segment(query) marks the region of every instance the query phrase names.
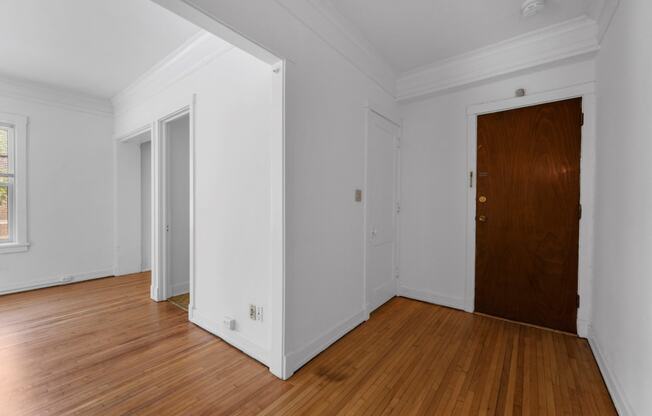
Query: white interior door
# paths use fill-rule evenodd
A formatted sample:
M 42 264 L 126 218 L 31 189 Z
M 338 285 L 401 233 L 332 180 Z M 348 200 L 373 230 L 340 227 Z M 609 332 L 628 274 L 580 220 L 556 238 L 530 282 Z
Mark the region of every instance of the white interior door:
M 190 246 L 190 226 L 189 222 L 190 216 L 189 209 L 190 205 L 189 148 L 189 116 L 186 115 L 166 124 L 167 132 L 166 137 L 168 141 L 166 146 L 167 166 L 167 243 L 168 250 L 167 261 L 167 297 L 175 296 L 189 292 Z
M 365 254 L 365 275 L 366 305 L 367 311 L 371 312 L 396 295 L 397 257 L 397 225 L 396 216 L 398 209 L 398 195 L 399 127 L 372 111 L 368 111 L 366 155 L 365 238 L 366 243 Z

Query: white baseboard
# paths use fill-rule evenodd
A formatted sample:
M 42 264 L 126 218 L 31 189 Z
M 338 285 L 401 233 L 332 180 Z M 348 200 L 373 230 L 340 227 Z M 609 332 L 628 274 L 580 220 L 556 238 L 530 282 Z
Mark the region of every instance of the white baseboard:
M 118 276 L 125 276 L 135 274 L 142 273 L 141 267 L 140 266 L 136 267 L 132 266 L 133 267 L 117 266 L 118 265 L 114 266 L 111 275 Z
M 583 338 L 587 338 L 589 337 L 590 325 L 589 321 L 582 319 L 578 319 L 577 322 L 577 333 L 579 337 Z
M 598 338 L 593 327 L 589 327 L 589 334 L 588 338 L 589 344 L 592 350 L 604 379 L 617 411 L 620 416 L 634 416 L 635 414 L 625 395 L 622 388 L 600 348 Z
M 153 301 L 158 302 L 162 302 L 168 300 L 166 299 L 159 298 L 158 291 L 154 286 L 150 286 L 150 297 Z
M 430 291 L 410 288 L 399 284 L 398 289 L 398 294 L 399 296 L 413 299 L 429 303 L 461 310 L 465 310 L 464 299 L 462 298 L 457 298 L 443 295 Z
M 0 295 L 22 292 L 37 289 L 56 286 L 69 284 L 84 281 L 113 276 L 113 268 L 90 272 L 70 274 L 62 275 L 54 278 L 44 279 L 4 286 L 0 287 Z
M 367 314 L 369 314 L 393 298 L 397 295 L 397 284 L 395 280 L 386 283 L 380 287 L 373 290 L 372 295 L 370 301 L 366 305 L 366 310 Z
M 241 335 L 236 331 L 225 330 L 221 324 L 210 319 L 195 308 L 189 311 L 189 320 L 207 331 L 220 338 L 227 343 L 238 349 L 247 355 L 269 367 L 269 360 L 270 352 L 255 344 Z
M 286 373 L 289 377 L 296 371 L 335 342 L 369 318 L 366 311 L 360 311 L 353 316 L 341 322 L 323 335 L 299 350 L 291 353 L 287 354 L 285 359 Z
M 189 293 L 189 282 L 185 282 L 181 283 L 178 283 L 171 285 L 170 290 L 170 297 L 173 296 L 181 295 L 182 294 Z

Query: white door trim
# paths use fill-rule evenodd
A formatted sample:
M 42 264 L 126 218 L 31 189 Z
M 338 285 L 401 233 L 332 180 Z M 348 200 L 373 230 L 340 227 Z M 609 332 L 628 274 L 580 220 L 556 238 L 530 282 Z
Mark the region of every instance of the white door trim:
M 582 128 L 580 189 L 580 199 L 583 209 L 582 218 L 580 222 L 579 249 L 578 291 L 581 298 L 577 321 L 578 336 L 587 337 L 591 313 L 592 289 L 592 270 L 594 201 L 596 142 L 595 126 L 597 113 L 594 81 L 522 97 L 470 105 L 467 109 L 467 157 L 468 173 L 473 172 L 472 186 L 467 182 L 468 193 L 467 202 L 467 231 L 465 311 L 474 312 L 475 290 L 475 225 L 476 204 L 477 120 L 479 115 L 581 97 L 585 121 Z
M 153 130 L 153 123 L 149 123 L 142 126 L 122 136 L 116 138 L 118 142 L 125 144 L 129 143 L 132 144 L 140 144 L 147 141 L 147 140 L 142 141 L 138 140 L 141 135 L 148 132 L 151 134 Z
M 285 134 L 285 98 L 286 62 L 281 60 L 272 66 L 273 75 L 272 88 L 272 112 L 270 170 L 271 222 L 271 281 L 269 299 L 271 310 L 271 345 L 269 363 L 270 372 L 282 379 L 287 379 L 292 375 L 293 369 L 288 368 L 285 352 L 285 304 L 286 242 L 285 238 L 286 222 L 285 202 L 286 198 L 286 157 Z

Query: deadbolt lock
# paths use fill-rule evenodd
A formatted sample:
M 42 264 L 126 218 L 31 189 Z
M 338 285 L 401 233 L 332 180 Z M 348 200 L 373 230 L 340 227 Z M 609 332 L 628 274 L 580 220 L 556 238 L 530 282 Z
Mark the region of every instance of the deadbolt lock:
M 486 196 L 480 196 L 479 198 L 479 202 L 481 203 L 485 203 L 487 200 Z

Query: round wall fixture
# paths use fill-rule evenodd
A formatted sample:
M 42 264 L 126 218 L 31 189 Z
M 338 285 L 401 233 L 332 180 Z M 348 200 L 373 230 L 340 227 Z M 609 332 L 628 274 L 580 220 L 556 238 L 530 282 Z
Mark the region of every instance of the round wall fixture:
M 541 11 L 545 6 L 545 0 L 525 0 L 521 7 L 523 17 L 529 17 L 534 15 Z

